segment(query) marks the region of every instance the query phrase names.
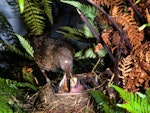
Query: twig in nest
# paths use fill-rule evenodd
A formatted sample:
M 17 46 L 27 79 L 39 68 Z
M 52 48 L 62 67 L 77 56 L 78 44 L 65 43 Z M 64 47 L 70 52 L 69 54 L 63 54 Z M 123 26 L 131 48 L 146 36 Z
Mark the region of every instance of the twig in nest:
M 96 87 L 89 89 L 85 90 L 85 92 L 86 92 L 97 89 L 103 86 L 106 81 L 106 80 L 100 85 L 99 85 Z
M 99 58 L 97 62 L 93 68 L 91 72 L 94 73 L 94 71 L 101 60 L 101 58 Z
M 109 81 L 108 86 L 111 85 L 114 78 L 114 73 Z
M 94 73 L 95 77 L 95 81 L 98 83 L 97 75 L 94 71 L 101 60 L 101 58 L 99 58 L 97 62 L 93 68 L 91 72 Z

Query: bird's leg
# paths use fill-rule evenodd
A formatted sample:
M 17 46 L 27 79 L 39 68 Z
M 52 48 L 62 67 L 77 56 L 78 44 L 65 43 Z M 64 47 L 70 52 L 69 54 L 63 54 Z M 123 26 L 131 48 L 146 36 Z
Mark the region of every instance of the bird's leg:
M 49 83 L 50 83 L 50 80 L 47 76 L 44 70 L 41 70 L 41 71 L 46 79 L 46 82 Z

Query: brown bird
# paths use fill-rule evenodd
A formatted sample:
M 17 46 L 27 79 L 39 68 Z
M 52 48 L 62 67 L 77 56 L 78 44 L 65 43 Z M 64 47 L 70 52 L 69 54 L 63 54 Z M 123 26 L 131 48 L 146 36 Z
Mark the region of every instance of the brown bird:
M 52 39 L 48 37 L 42 36 L 38 36 L 40 37 L 34 37 L 33 45 L 34 49 L 34 53 L 35 61 L 43 73 L 46 78 L 47 83 L 48 82 L 50 81 L 47 76 L 46 77 L 45 71 L 51 71 L 55 72 L 56 71 L 61 70 L 65 73 L 64 76 L 67 76 L 71 75 L 73 66 L 73 62 L 74 50 L 72 46 L 67 42 L 61 39 Z M 63 79 L 60 83 L 60 87 L 61 87 L 63 83 Z M 62 77 L 64 78 L 66 77 Z

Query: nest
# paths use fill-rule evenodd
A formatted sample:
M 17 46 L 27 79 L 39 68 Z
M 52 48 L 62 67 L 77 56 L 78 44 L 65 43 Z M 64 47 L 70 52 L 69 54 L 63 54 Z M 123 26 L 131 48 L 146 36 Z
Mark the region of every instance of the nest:
M 54 91 L 53 91 L 50 83 L 48 83 L 40 89 L 36 94 L 29 99 L 30 103 L 34 104 L 34 106 L 32 110 L 32 113 L 85 113 L 83 112 L 87 111 L 91 113 L 95 113 L 93 109 L 93 106 L 94 104 L 90 102 L 91 98 L 91 97 L 88 93 L 88 92 L 74 93 L 54 93 Z

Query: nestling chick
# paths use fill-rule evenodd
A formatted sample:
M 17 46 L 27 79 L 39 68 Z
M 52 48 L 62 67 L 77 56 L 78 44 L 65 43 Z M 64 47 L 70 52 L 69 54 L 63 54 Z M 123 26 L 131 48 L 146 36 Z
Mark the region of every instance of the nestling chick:
M 83 91 L 84 89 L 80 82 L 77 78 L 78 77 L 73 77 L 73 79 L 70 79 L 70 92 L 75 93 L 79 93 Z
M 43 71 L 52 71 L 54 72 L 59 70 L 60 68 L 67 76 L 70 75 L 72 72 L 73 62 L 74 50 L 72 46 L 70 44 L 63 40 L 59 39 L 51 39 L 48 37 L 42 36 L 38 36 L 40 37 L 34 37 L 34 53 L 35 61 L 43 73 L 45 72 Z M 46 77 L 47 83 L 49 80 L 45 74 L 43 75 Z M 61 84 L 60 85 L 61 87 Z

